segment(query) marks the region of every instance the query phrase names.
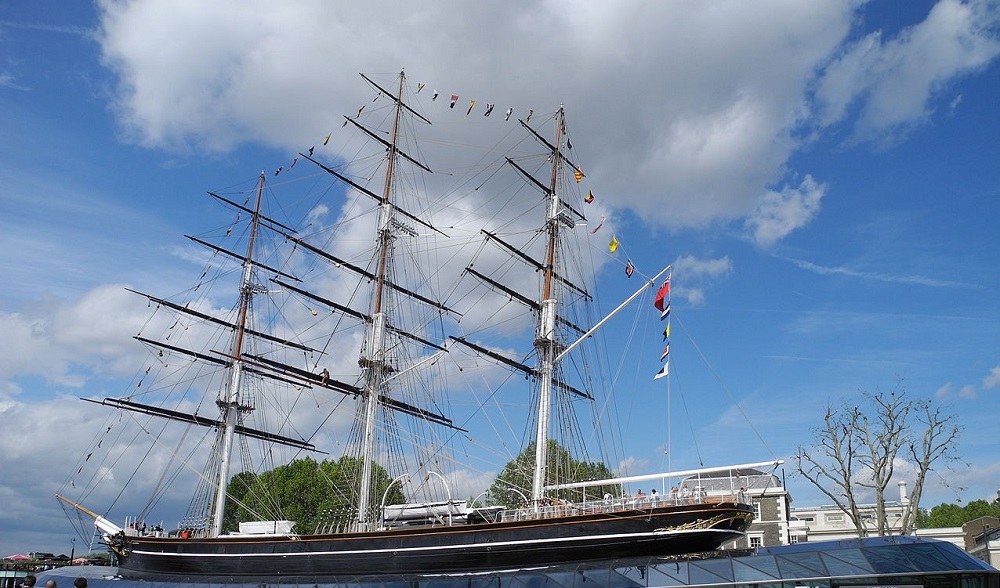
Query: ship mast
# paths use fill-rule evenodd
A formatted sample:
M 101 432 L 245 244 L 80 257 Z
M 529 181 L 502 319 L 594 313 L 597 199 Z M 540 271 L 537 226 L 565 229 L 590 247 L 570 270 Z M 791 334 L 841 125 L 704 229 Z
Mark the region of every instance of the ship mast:
M 547 469 L 547 454 L 551 412 L 551 400 L 556 362 L 557 345 L 555 334 L 558 300 L 552 297 L 552 287 L 556 250 L 558 241 L 560 200 L 557 190 L 561 164 L 560 149 L 564 124 L 564 110 L 561 105 L 557 113 L 555 137 L 551 159 L 552 165 L 546 221 L 548 236 L 547 252 L 543 270 L 543 283 L 541 299 L 540 316 L 534 343 L 539 361 L 539 375 L 540 385 L 537 412 L 537 422 L 535 456 L 535 466 L 532 484 L 532 500 L 537 509 L 543 496 Z
M 394 120 L 388 147 L 384 188 L 381 199 L 378 226 L 378 259 L 375 275 L 369 339 L 366 346 L 367 357 L 362 356 L 359 361 L 364 370 L 363 407 L 364 418 L 362 446 L 362 467 L 358 505 L 358 531 L 369 530 L 372 514 L 368 512 L 371 506 L 372 478 L 377 410 L 384 389 L 387 372 L 391 369 L 386 358 L 386 318 L 383 299 L 386 288 L 386 280 L 392 245 L 391 224 L 394 210 L 391 200 L 395 166 L 399 153 L 397 143 L 403 106 L 403 93 L 406 75 L 401 71 L 399 75 L 399 83 L 394 110 Z
M 221 534 L 224 514 L 233 445 L 240 412 L 250 411 L 249 407 L 241 405 L 241 387 L 244 363 L 242 358 L 244 339 L 247 329 L 247 319 L 253 296 L 257 287 L 253 280 L 253 257 L 257 230 L 259 223 L 265 176 L 262 172 L 258 184 L 255 207 L 250 225 L 250 231 L 247 252 L 242 265 L 243 270 L 240 291 L 240 306 L 231 353 L 228 384 L 224 398 L 220 397 L 217 403 L 222 412 L 219 421 L 222 425 L 219 432 L 220 450 L 211 524 L 208 529 L 208 534 L 213 537 Z

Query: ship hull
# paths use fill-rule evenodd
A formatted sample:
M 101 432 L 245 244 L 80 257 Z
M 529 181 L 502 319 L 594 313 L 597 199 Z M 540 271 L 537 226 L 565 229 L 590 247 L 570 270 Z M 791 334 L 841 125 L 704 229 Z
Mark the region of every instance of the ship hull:
M 662 507 L 557 517 L 527 521 L 488 523 L 363 533 L 286 537 L 224 537 L 209 539 L 129 537 L 120 559 L 119 572 L 122 577 L 134 579 L 229 581 L 258 578 L 274 581 L 299 581 L 310 577 L 418 574 L 512 569 L 637 556 L 663 556 L 713 550 L 727 541 L 741 536 L 752 517 L 752 510 L 745 504 L 726 503 Z

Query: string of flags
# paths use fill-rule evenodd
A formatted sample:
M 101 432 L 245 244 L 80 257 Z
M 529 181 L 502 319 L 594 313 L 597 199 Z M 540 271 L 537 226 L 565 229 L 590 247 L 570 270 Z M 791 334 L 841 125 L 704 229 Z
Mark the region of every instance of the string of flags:
M 615 254 L 622 245 L 615 234 L 613 234 L 608 246 L 609 253 Z M 636 268 L 630 258 L 626 257 L 625 273 L 627 278 L 631 278 Z M 592 234 L 596 233 L 601 227 L 606 219 L 603 215 L 596 227 L 592 230 Z
M 289 172 L 296 164 L 299 158 L 296 154 L 288 166 L 280 166 L 274 171 L 274 176 Z M 483 113 L 483 117 L 490 117 L 496 107 L 496 102 L 487 102 Z M 450 94 L 449 109 L 454 110 L 460 98 L 460 94 Z M 579 168 L 573 171 L 576 183 L 581 183 L 586 174 Z M 477 103 L 477 99 L 471 99 L 465 113 L 465 118 L 471 115 Z M 585 204 L 591 204 L 596 200 L 592 190 L 588 190 L 584 199 Z M 515 107 L 508 107 L 504 114 L 504 121 L 509 121 L 515 112 Z M 524 118 L 524 123 L 529 123 L 534 114 L 534 108 L 526 108 L 527 112 Z M 573 147 L 565 128 L 564 120 L 562 130 L 566 137 L 566 147 L 571 150 Z M 322 146 L 328 146 L 334 132 L 329 132 L 323 139 Z M 441 93 L 436 88 L 431 94 L 431 102 L 436 102 Z M 591 233 L 596 234 L 606 220 L 603 216 Z M 426 87 L 426 83 L 417 83 L 415 93 L 418 94 Z M 366 108 L 367 104 L 363 104 L 353 118 L 358 118 Z M 383 92 L 378 92 L 371 102 L 376 102 L 383 97 Z M 312 145 L 308 150 L 308 156 L 312 157 L 316 146 Z M 345 120 L 342 126 L 346 126 L 349 121 Z M 632 272 L 627 272 L 630 278 Z
M 669 375 L 669 345 L 671 327 L 670 318 L 671 307 L 670 298 L 670 290 L 671 274 L 667 273 L 667 276 L 654 297 L 654 306 L 660 313 L 660 320 L 666 322 L 663 333 L 664 348 L 660 356 L 662 367 L 652 378 L 656 380 Z M 614 255 L 622 245 L 614 233 L 608 245 L 608 251 Z M 630 258 L 626 257 L 625 271 L 626 277 L 631 278 L 636 268 Z M 593 232 L 596 232 L 604 221 L 604 217 Z
M 660 358 L 662 365 L 661 369 L 654 375 L 653 379 L 656 380 L 669 375 L 669 348 L 670 326 L 670 281 L 671 277 L 669 273 L 654 298 L 654 307 L 661 312 L 661 321 L 666 321 L 666 325 L 663 332 L 663 338 L 665 346 Z

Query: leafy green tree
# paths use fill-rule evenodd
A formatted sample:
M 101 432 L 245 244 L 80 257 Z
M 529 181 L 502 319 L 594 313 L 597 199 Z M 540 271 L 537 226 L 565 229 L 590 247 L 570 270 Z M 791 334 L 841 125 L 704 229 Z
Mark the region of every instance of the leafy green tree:
M 324 460 L 319 462 L 310 458 L 297 460 L 258 475 L 246 472 L 234 476 L 229 485 L 231 508 L 227 505 L 226 529 L 236 529 L 241 521 L 284 519 L 296 521 L 296 532 L 305 533 L 330 527 L 342 526 L 355 518 L 361 466 L 360 459 L 345 456 L 335 461 Z M 380 501 L 391 481 L 385 469 L 376 465 L 373 469 L 373 487 Z M 398 503 L 406 500 L 399 486 L 393 486 L 386 496 L 387 503 Z
M 995 502 L 989 502 L 981 499 L 967 503 L 963 509 L 966 515 L 966 522 L 983 517 L 988 516 L 1000 518 L 1000 505 Z
M 224 511 L 223 528 L 223 533 L 238 530 L 238 523 L 242 520 L 246 520 L 240 518 L 240 504 L 243 503 L 257 477 L 254 472 L 241 472 L 232 477 L 228 486 L 227 492 L 228 496 Z
M 962 506 L 954 504 L 943 503 L 931 508 L 928 514 L 928 518 L 926 524 L 927 528 L 936 528 L 960 526 L 964 521 L 964 515 Z
M 494 502 L 513 508 L 524 506 L 526 501 L 530 497 L 535 458 L 535 446 L 532 442 L 513 460 L 508 462 L 489 490 Z M 566 449 L 553 440 L 549 440 L 546 475 L 546 485 L 583 481 L 608 479 L 613 477 L 611 470 L 603 463 L 574 460 Z M 617 494 L 620 490 L 620 485 L 604 485 L 598 487 L 563 489 L 548 494 L 548 497 L 576 502 L 601 497 L 607 492 Z
M 958 527 L 968 522 L 986 516 L 1000 518 L 1000 504 L 983 500 L 975 500 L 963 506 L 947 503 L 943 503 L 932 508 L 929 512 L 923 528 Z

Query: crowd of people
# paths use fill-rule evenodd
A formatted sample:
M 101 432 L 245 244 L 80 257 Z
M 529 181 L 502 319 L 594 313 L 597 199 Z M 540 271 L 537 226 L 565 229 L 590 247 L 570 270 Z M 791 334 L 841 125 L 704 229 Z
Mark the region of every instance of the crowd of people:
M 648 496 L 642 489 L 638 489 L 632 498 L 636 505 L 642 505 L 649 504 L 654 506 L 661 503 L 678 505 L 680 504 L 699 503 L 704 501 L 706 497 L 705 491 L 700 488 L 693 490 L 687 486 L 678 487 L 674 486 L 667 497 L 662 497 L 654 487 Z M 606 493 L 604 497 L 605 502 L 609 503 L 614 499 L 610 493 Z M 629 499 L 628 494 L 622 499 Z

